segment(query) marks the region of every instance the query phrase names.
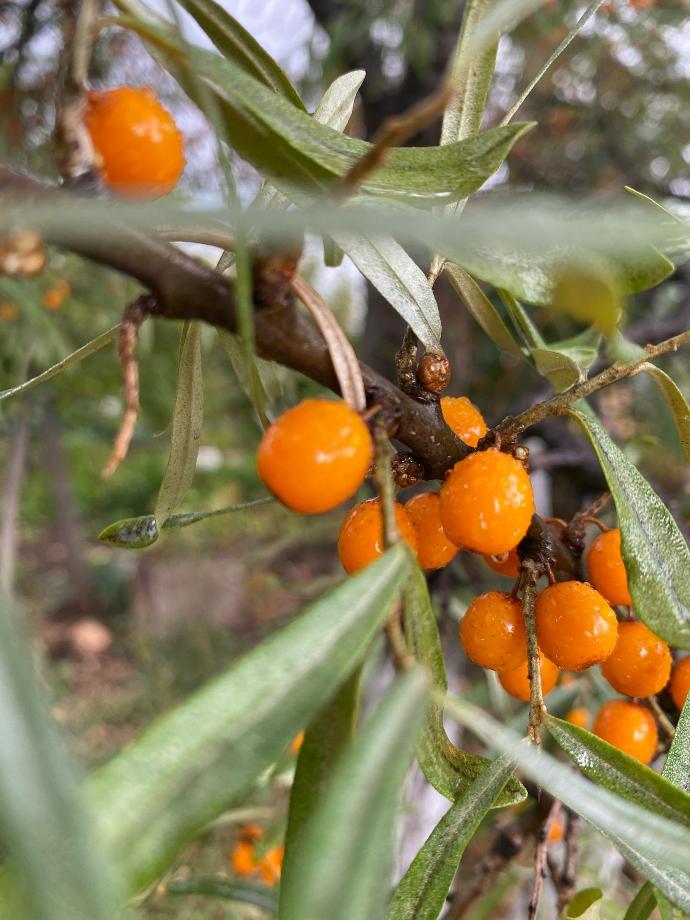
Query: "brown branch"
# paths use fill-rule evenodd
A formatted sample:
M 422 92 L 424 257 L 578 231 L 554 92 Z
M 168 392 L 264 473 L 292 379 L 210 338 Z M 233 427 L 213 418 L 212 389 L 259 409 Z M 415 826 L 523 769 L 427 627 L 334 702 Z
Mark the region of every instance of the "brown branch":
M 577 815 L 569 809 L 565 809 L 566 815 L 566 826 L 564 844 L 565 852 L 563 869 L 558 880 L 558 913 L 562 912 L 571 899 L 575 891 L 578 848 L 578 836 L 580 825 L 580 821 Z
M 561 809 L 561 804 L 559 800 L 555 799 L 552 804 L 546 820 L 538 832 L 535 856 L 533 890 L 528 909 L 528 920 L 534 920 L 537 915 L 543 887 L 544 880 L 546 876 L 548 847 L 550 831 Z
M 543 718 L 544 708 L 541 680 L 540 658 L 537 638 L 535 605 L 537 581 L 540 575 L 540 566 L 531 559 L 521 559 L 521 577 L 522 599 L 527 640 L 528 660 L 528 674 L 530 689 L 530 700 L 528 726 L 528 735 L 530 742 L 537 746 L 541 745 L 541 726 Z

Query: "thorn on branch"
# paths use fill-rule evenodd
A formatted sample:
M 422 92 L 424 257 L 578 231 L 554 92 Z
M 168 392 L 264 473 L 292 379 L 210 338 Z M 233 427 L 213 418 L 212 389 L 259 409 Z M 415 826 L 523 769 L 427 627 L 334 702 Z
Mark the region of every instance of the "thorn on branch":
M 154 312 L 155 298 L 150 294 L 140 296 L 125 309 L 120 329 L 118 343 L 118 355 L 122 370 L 125 396 L 125 411 L 108 460 L 102 472 L 103 478 L 109 478 L 116 470 L 126 457 L 137 422 L 139 407 L 139 372 L 136 352 L 137 348 L 139 328 L 146 318 Z

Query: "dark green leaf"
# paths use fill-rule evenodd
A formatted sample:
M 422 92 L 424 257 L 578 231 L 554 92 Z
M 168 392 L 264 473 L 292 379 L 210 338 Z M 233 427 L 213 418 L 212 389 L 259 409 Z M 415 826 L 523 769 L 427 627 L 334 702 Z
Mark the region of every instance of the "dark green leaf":
M 617 795 L 653 812 L 690 827 L 690 796 L 651 769 L 585 729 L 549 715 L 545 719 L 547 729 L 558 744 L 589 778 Z
M 302 843 L 289 885 L 281 886 L 279 918 L 284 920 L 371 920 L 384 916 L 391 872 L 396 823 L 404 780 L 412 759 L 428 695 L 428 679 L 421 668 L 414 668 L 397 679 L 365 726 L 360 738 L 339 763 L 318 810 L 305 828 Z
M 88 792 L 105 842 L 126 873 L 132 893 L 152 882 L 203 827 L 251 790 L 259 774 L 277 760 L 301 728 L 361 661 L 374 635 L 388 617 L 410 563 L 406 550 L 402 547 L 389 550 L 382 558 L 309 607 L 303 614 L 269 637 L 229 669 L 146 730 L 144 734 L 89 779 Z
M 486 334 L 499 348 L 518 358 L 524 359 L 524 355 L 520 346 L 515 340 L 496 308 L 473 278 L 459 266 L 452 263 L 445 263 L 445 271 L 453 286 L 469 311 Z
M 642 886 L 629 906 L 625 915 L 624 920 L 649 920 L 656 906 L 656 899 L 653 887 L 649 882 L 645 882 Z
M 427 716 L 421 735 L 418 753 L 419 764 L 428 782 L 448 799 L 454 802 L 489 768 L 491 761 L 473 754 L 465 753 L 452 744 L 445 731 L 442 706 L 436 702 L 431 702 L 427 711 Z M 437 625 L 424 574 L 417 566 L 407 581 L 405 589 L 405 630 L 408 647 L 418 660 L 427 667 L 436 686 L 443 691 L 447 689 L 446 673 Z M 495 803 L 498 807 L 522 801 L 528 793 L 516 779 L 510 779 Z
M 182 331 L 175 402 L 171 425 L 171 441 L 168 463 L 160 488 L 154 513 L 158 528 L 162 527 L 172 512 L 184 497 L 193 479 L 199 447 L 203 417 L 203 388 L 201 362 L 201 321 L 186 322 Z
M 601 889 L 592 887 L 593 888 L 584 889 L 577 893 L 572 899 L 566 909 L 564 915 L 565 920 L 599 920 L 601 913 L 601 903 L 603 896 Z
M 196 896 L 211 897 L 248 904 L 260 908 L 268 913 L 277 914 L 277 898 L 275 892 L 265 885 L 254 884 L 238 881 L 222 876 L 194 876 L 187 879 L 173 880 L 165 883 L 162 887 L 164 894 L 178 896 Z
M 685 703 L 675 730 L 675 734 L 661 774 L 670 782 L 687 793 L 690 793 L 690 694 Z
M 255 39 L 221 6 L 213 0 L 179 0 L 180 5 L 190 13 L 213 42 L 223 56 L 237 64 L 247 73 L 275 92 L 284 97 L 300 109 L 305 109 L 301 98 L 288 78 L 276 62 Z
M 12 871 L 6 867 L 0 883 L 0 916 L 9 920 L 115 920 L 120 917 L 124 896 L 109 860 L 92 832 L 79 797 L 76 769 L 69 760 L 48 713 L 46 704 L 39 691 L 40 681 L 35 673 L 28 641 L 22 636 L 5 599 L 0 597 L 0 796 L 0 839 L 3 848 L 12 858 Z
M 396 889 L 388 915 L 388 920 L 437 920 L 441 911 L 464 851 L 482 821 L 514 771 L 514 764 L 504 758 L 499 758 L 492 763 L 466 790 L 448 810 L 418 853 Z
M 670 513 L 648 483 L 614 443 L 595 417 L 583 411 L 571 410 L 573 416 L 585 430 L 594 447 L 615 503 L 621 534 L 621 545 L 631 593 L 636 611 L 652 631 L 674 646 L 690 649 L 690 551 Z
M 690 408 L 683 394 L 671 377 L 659 368 L 647 362 L 642 368 L 654 381 L 658 386 L 672 413 L 677 432 L 686 456 L 690 461 Z

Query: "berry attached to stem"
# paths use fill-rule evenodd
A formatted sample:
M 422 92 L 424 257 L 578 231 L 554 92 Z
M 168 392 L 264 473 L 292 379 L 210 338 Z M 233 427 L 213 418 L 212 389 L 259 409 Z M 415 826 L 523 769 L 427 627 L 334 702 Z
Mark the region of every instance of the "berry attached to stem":
M 618 632 L 618 625 L 615 614 L 604 598 L 588 584 L 576 581 L 568 581 L 550 585 L 537 597 L 536 606 L 537 630 L 539 645 L 546 656 L 561 668 L 574 671 L 582 671 L 592 665 L 605 661 L 615 648 Z
M 649 764 L 653 758 L 658 745 L 658 731 L 653 717 L 649 710 L 639 705 L 621 700 L 614 700 L 605 704 L 599 712 L 594 723 L 593 732 L 610 744 L 645 764 Z
M 527 647 L 522 605 L 517 599 L 508 594 L 500 592 L 489 592 L 474 598 L 460 624 L 460 640 L 469 659 L 479 666 L 500 672 L 513 670 L 527 661 Z
M 455 557 L 458 549 L 449 539 L 443 529 L 440 516 L 440 501 L 437 494 L 428 492 L 416 495 L 407 501 L 404 506 L 416 527 L 418 539 L 418 557 L 420 566 L 428 571 L 444 567 Z
M 341 563 L 348 574 L 353 574 L 377 559 L 384 551 L 384 540 L 381 504 L 379 499 L 370 499 L 354 506 L 348 513 L 342 524 L 338 540 L 338 552 Z M 395 503 L 394 508 L 395 518 L 400 537 L 405 540 L 416 555 L 417 549 L 417 534 L 416 529 L 406 509 L 400 503 Z
M 665 687 L 669 679 L 672 661 L 668 645 L 650 631 L 644 623 L 628 621 L 619 623 L 617 643 L 612 653 L 602 666 L 602 673 L 614 689 L 623 694 L 634 697 L 646 697 L 654 695 Z
M 612 529 L 601 533 L 591 545 L 587 559 L 587 563 L 590 580 L 593 586 L 613 605 L 632 605 L 632 600 L 629 591 L 626 571 L 620 549 L 621 541 L 620 529 Z

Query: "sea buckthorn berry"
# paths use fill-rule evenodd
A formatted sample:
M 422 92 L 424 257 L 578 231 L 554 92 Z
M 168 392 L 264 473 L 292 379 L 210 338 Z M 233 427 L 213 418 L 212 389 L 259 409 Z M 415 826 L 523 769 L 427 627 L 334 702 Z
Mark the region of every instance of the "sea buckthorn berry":
M 558 843 L 563 840 L 565 831 L 565 825 L 562 818 L 559 814 L 553 821 L 549 830 L 547 841 L 550 843 Z
M 645 764 L 649 764 L 653 758 L 656 751 L 658 740 L 658 731 L 652 714 L 642 706 L 621 700 L 614 700 L 605 704 L 599 712 L 594 723 L 593 732 L 610 744 Z
M 372 461 L 373 449 L 369 430 L 359 415 L 345 403 L 321 399 L 308 399 L 286 412 L 266 430 L 259 446 L 257 459 L 259 475 L 268 488 L 283 504 L 297 512 L 312 514 L 331 510 L 352 496 L 361 485 Z
M 530 686 L 528 674 L 528 664 L 525 660 L 521 665 L 512 670 L 499 673 L 499 680 L 504 689 L 511 695 L 525 702 L 530 700 Z M 549 660 L 540 652 L 541 683 L 543 696 L 549 694 L 555 687 L 560 673 L 558 667 Z
M 614 650 L 602 666 L 602 673 L 614 689 L 620 693 L 635 697 L 646 697 L 657 693 L 665 687 L 669 679 L 672 661 L 668 645 L 650 631 L 644 623 L 628 621 L 618 624 L 618 637 Z
M 273 888 L 280 880 L 284 855 L 284 846 L 278 846 L 267 851 L 258 861 L 257 866 L 265 883 Z
M 141 198 L 154 198 L 165 194 L 173 189 L 182 174 L 185 163 L 183 138 L 172 117 L 149 87 L 122 86 L 104 91 L 88 93 L 84 119 L 94 147 L 100 158 L 103 182 L 112 191 L 123 196 Z
M 459 550 L 448 538 L 442 526 L 439 507 L 440 501 L 437 494 L 428 492 L 416 495 L 407 501 L 404 506 L 417 530 L 419 564 L 422 568 L 430 570 L 441 568 L 450 562 Z
M 519 577 L 520 571 L 520 561 L 516 547 L 508 552 L 497 555 L 486 555 L 483 557 L 488 566 L 496 572 L 507 577 L 514 578 Z
M 382 511 L 379 499 L 370 499 L 354 506 L 348 513 L 341 527 L 338 542 L 338 552 L 341 563 L 348 574 L 353 574 L 377 559 L 384 551 Z M 417 531 L 407 510 L 400 503 L 395 503 L 394 508 L 396 521 L 400 537 L 405 540 L 416 555 L 418 543 Z
M 494 449 L 472 453 L 455 465 L 440 489 L 441 517 L 444 529 L 449 537 L 457 545 L 487 555 L 497 555 L 512 550 L 525 535 L 535 510 L 531 484 L 524 466 L 511 456 Z
M 690 655 L 676 662 L 673 667 L 669 689 L 674 703 L 679 710 L 683 708 L 686 699 L 690 690 Z
M 583 707 L 575 707 L 568 712 L 565 718 L 570 723 L 582 728 L 588 729 L 591 723 L 591 719 L 589 711 Z
M 632 600 L 628 588 L 627 576 L 620 548 L 621 538 L 620 529 L 613 529 L 602 533 L 595 539 L 590 548 L 587 559 L 589 577 L 592 584 L 612 605 L 632 605 Z
M 479 441 L 488 431 L 486 423 L 479 409 L 466 397 L 443 397 L 440 401 L 442 415 L 449 428 L 464 442 L 472 447 L 476 447 Z
M 502 592 L 489 592 L 474 598 L 460 624 L 460 640 L 469 659 L 479 666 L 500 672 L 512 670 L 527 660 L 527 650 L 523 611 L 521 603 L 510 595 Z
M 615 614 L 604 598 L 588 584 L 576 581 L 568 581 L 551 585 L 538 595 L 536 603 L 536 615 L 538 642 L 545 655 L 561 668 L 581 672 L 592 665 L 606 660 L 615 648 L 618 632 L 618 625 Z

